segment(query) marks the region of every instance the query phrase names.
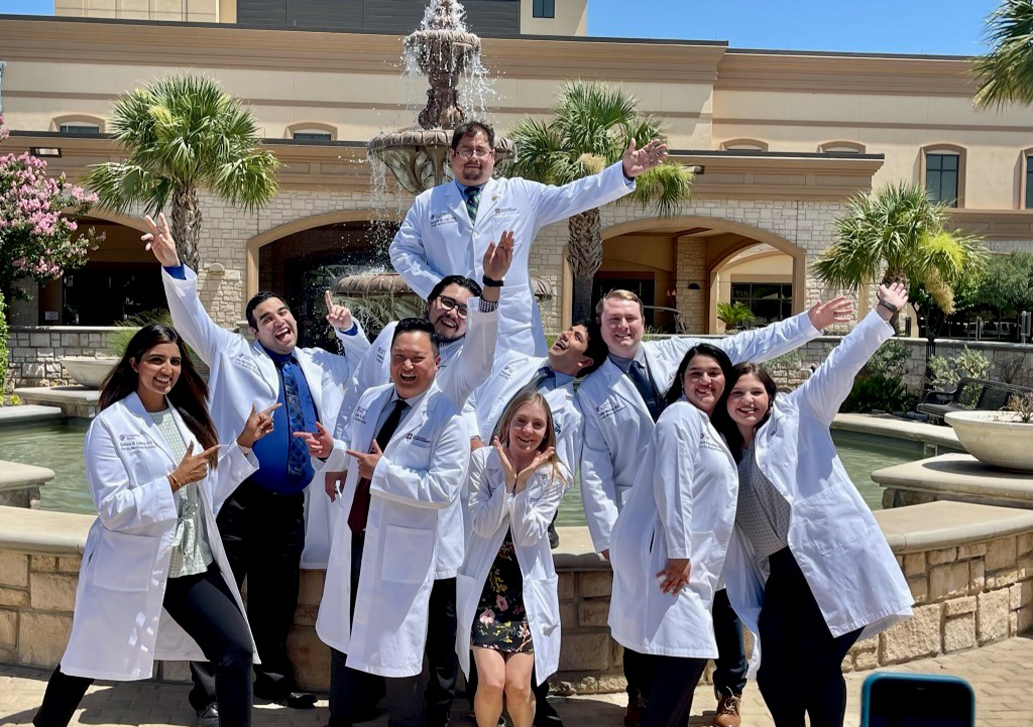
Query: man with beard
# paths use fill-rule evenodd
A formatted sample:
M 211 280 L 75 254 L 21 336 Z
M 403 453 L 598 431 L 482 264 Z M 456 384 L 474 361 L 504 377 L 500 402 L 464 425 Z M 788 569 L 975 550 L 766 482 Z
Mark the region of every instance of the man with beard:
M 454 179 L 418 195 L 389 248 L 393 266 L 412 289 L 427 300 L 434 286 L 446 275 L 460 274 L 478 281 L 484 269 L 478 264 L 489 241 L 498 239 L 503 230 L 515 231 L 514 268 L 501 299 L 499 333 L 503 347 L 545 357 L 547 348 L 538 308 L 534 299 L 528 267 L 531 245 L 540 228 L 616 200 L 634 191 L 634 177 L 663 162 L 667 155 L 667 145 L 656 139 L 637 150 L 633 140 L 622 160 L 602 171 L 558 188 L 518 178 L 492 178 L 495 165 L 495 136 L 491 125 L 474 120 L 458 126 L 453 133 L 449 155 Z

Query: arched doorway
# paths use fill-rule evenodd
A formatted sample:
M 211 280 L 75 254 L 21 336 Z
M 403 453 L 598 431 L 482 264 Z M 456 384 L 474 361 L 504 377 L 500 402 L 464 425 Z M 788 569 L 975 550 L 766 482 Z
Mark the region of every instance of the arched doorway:
M 596 277 L 593 304 L 606 290 L 616 287 L 627 287 L 638 293 L 646 305 L 646 324 L 657 332 L 720 333 L 716 312 L 717 296 L 714 291 L 717 272 L 745 250 L 761 245 L 780 256 L 777 260 L 779 272 L 788 265 L 790 280 L 779 287 L 777 293 L 788 297 L 790 314 L 803 311 L 806 300 L 806 253 L 804 249 L 785 239 L 767 231 L 729 220 L 704 217 L 685 216 L 669 218 L 648 218 L 617 225 L 603 231 L 604 249 L 603 265 Z M 770 260 L 763 264 L 777 265 L 773 255 Z
M 337 347 L 325 325 L 324 292 L 341 276 L 390 269 L 387 247 L 398 227 L 397 222 L 371 222 L 367 211 L 334 213 L 298 220 L 253 238 L 248 244 L 247 297 L 261 290 L 272 290 L 282 295 L 291 307 L 298 324 L 299 342 L 304 346 L 323 346 L 335 351 Z

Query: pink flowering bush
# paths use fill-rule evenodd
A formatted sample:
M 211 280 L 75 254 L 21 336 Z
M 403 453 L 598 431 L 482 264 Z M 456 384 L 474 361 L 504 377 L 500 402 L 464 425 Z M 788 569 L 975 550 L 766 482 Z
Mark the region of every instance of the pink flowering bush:
M 80 232 L 77 224 L 70 216 L 84 215 L 96 201 L 97 197 L 68 182 L 63 174 L 56 178 L 46 175 L 47 162 L 28 153 L 0 155 L 0 292 L 9 301 L 19 293 L 15 285 L 18 279 L 30 277 L 41 283 L 61 277 L 65 270 L 80 267 L 85 264 L 88 254 L 104 238 L 92 229 Z

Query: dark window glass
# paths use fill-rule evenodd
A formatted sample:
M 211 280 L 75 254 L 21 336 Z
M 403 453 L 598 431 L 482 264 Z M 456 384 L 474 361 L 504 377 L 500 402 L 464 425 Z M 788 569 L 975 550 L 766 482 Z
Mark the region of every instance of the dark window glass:
M 926 154 L 926 186 L 929 197 L 934 201 L 953 207 L 958 207 L 959 158 L 958 154 Z
M 316 141 L 328 141 L 332 140 L 332 135 L 328 132 L 293 132 L 293 140 Z
M 61 133 L 70 134 L 92 134 L 100 132 L 98 125 L 83 124 L 62 124 L 59 128 Z
M 731 288 L 730 303 L 740 302 L 747 306 L 755 316 L 754 327 L 759 327 L 791 317 L 792 303 L 792 283 L 732 283 Z
M 555 0 L 534 0 L 533 5 L 533 17 L 538 18 L 555 18 Z
M 1033 156 L 1026 156 L 1026 181 L 1025 204 L 1025 209 L 1033 209 Z

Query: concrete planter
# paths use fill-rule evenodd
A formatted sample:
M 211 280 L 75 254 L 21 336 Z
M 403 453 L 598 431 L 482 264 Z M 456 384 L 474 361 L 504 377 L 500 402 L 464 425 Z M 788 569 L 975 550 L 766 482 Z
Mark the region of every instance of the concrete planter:
M 1012 471 L 1033 472 L 1033 423 L 1021 423 L 1016 413 L 1000 411 L 966 411 L 948 413 L 944 419 L 952 426 L 959 440 L 968 452 L 982 462 Z
M 120 359 L 116 358 L 63 357 L 59 359 L 70 376 L 79 384 L 88 388 L 99 389 L 107 375 Z

